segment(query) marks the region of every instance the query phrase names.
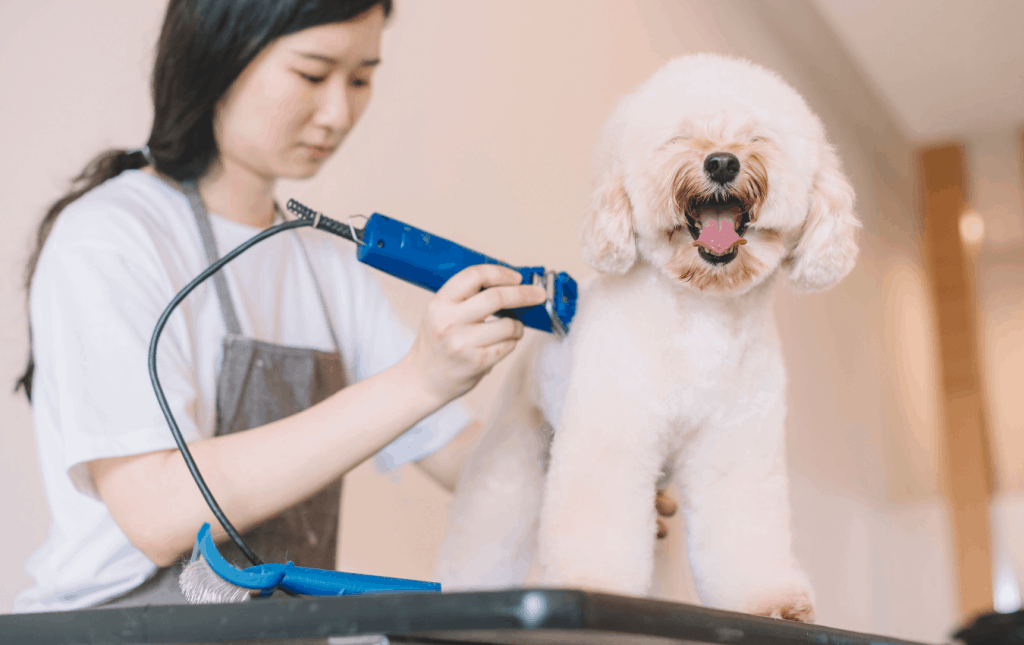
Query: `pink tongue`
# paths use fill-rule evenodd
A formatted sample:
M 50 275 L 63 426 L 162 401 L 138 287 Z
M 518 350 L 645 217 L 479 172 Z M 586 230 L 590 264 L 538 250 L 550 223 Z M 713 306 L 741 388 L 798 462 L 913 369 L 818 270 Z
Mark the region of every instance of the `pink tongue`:
M 735 243 L 741 239 L 735 230 L 735 218 L 741 215 L 738 208 L 733 207 L 720 211 L 713 209 L 702 210 L 701 216 L 702 228 L 697 241 L 706 245 L 714 253 L 720 255 L 725 254 Z

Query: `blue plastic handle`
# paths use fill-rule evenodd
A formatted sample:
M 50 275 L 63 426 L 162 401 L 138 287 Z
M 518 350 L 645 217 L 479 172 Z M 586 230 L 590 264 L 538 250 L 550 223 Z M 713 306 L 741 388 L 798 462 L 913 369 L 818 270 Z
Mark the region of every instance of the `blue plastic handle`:
M 212 537 L 209 523 L 204 523 L 197 535 L 196 547 L 213 571 L 226 581 L 237 586 L 267 592 L 279 587 L 298 594 L 328 596 L 412 592 L 441 592 L 440 583 L 349 573 L 295 566 L 291 561 L 285 564 L 272 563 L 239 569 L 228 562 L 217 550 Z
M 545 276 L 544 267 L 514 267 L 445 239 L 375 212 L 368 220 L 363 230 L 362 244 L 358 248 L 357 257 L 360 261 L 405 281 L 436 292 L 453 276 L 467 267 L 482 264 L 496 264 L 514 269 L 523 276 L 523 284 L 532 284 L 535 275 Z M 576 282 L 563 271 L 555 276 L 553 294 L 554 311 L 567 331 L 575 312 L 577 289 Z M 514 309 L 498 313 L 520 319 L 527 326 L 547 332 L 553 332 L 551 318 L 543 304 L 532 307 Z

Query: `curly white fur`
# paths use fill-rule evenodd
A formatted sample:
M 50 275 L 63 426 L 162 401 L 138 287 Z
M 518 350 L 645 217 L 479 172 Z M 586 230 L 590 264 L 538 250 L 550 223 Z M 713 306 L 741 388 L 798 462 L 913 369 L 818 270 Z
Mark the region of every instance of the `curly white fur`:
M 830 288 L 852 269 L 857 253 L 853 194 L 819 121 L 799 95 L 775 75 L 749 62 L 706 54 L 673 59 L 621 103 L 606 127 L 601 148 L 600 177 L 582 235 L 584 259 L 600 273 L 583 286 L 568 340 L 539 339 L 523 350 L 481 442 L 462 473 L 437 574 L 446 590 L 537 584 L 644 596 L 651 585 L 656 528 L 655 491 L 667 474 L 678 484 L 687 527 L 689 560 L 700 597 L 709 606 L 805 621 L 814 620 L 813 590 L 792 554 L 785 446 L 785 371 L 772 312 L 772 286 L 784 276 L 800 291 Z M 735 222 L 745 241 L 730 262 L 716 262 L 697 247 L 694 216 L 708 200 L 729 198 L 742 205 L 750 226 Z M 711 153 L 731 152 L 741 164 L 737 177 L 725 184 L 713 182 L 703 163 Z

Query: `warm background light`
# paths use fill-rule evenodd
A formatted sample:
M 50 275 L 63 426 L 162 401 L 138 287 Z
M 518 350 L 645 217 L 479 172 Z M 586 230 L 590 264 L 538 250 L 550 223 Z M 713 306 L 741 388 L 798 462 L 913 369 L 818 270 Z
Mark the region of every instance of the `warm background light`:
M 972 247 L 976 247 L 980 246 L 984 238 L 985 227 L 983 218 L 977 213 L 972 211 L 968 211 L 961 216 L 959 224 L 961 238 L 965 245 Z

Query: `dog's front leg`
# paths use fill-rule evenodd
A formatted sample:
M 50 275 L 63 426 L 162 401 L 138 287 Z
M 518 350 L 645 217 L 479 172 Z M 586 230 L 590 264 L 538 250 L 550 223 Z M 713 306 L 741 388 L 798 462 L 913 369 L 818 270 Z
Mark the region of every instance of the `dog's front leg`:
M 530 374 L 535 346 L 517 362 L 498 398 L 493 413 L 488 416 L 485 432 L 464 466 L 450 512 L 448 528 L 437 559 L 436 577 L 447 591 L 498 588 L 522 584 L 535 559 L 535 536 L 544 476 L 544 462 L 547 448 L 544 416 L 529 397 Z
M 622 382 L 602 384 L 570 384 L 565 408 L 553 440 L 538 533 L 538 553 L 544 586 L 578 588 L 641 596 L 647 593 L 652 579 L 654 542 L 656 535 L 655 489 L 662 462 L 655 422 L 649 415 L 650 406 L 646 406 L 621 388 Z
M 785 406 L 780 392 L 777 402 L 765 412 L 758 412 L 754 402 L 735 401 L 735 410 L 748 410 L 746 415 L 701 430 L 684 450 L 677 464 L 683 499 L 682 507 L 687 524 L 690 562 L 699 595 L 705 604 L 713 607 L 807 622 L 814 619 L 813 594 L 809 581 L 792 554 L 789 499 L 784 439 Z

